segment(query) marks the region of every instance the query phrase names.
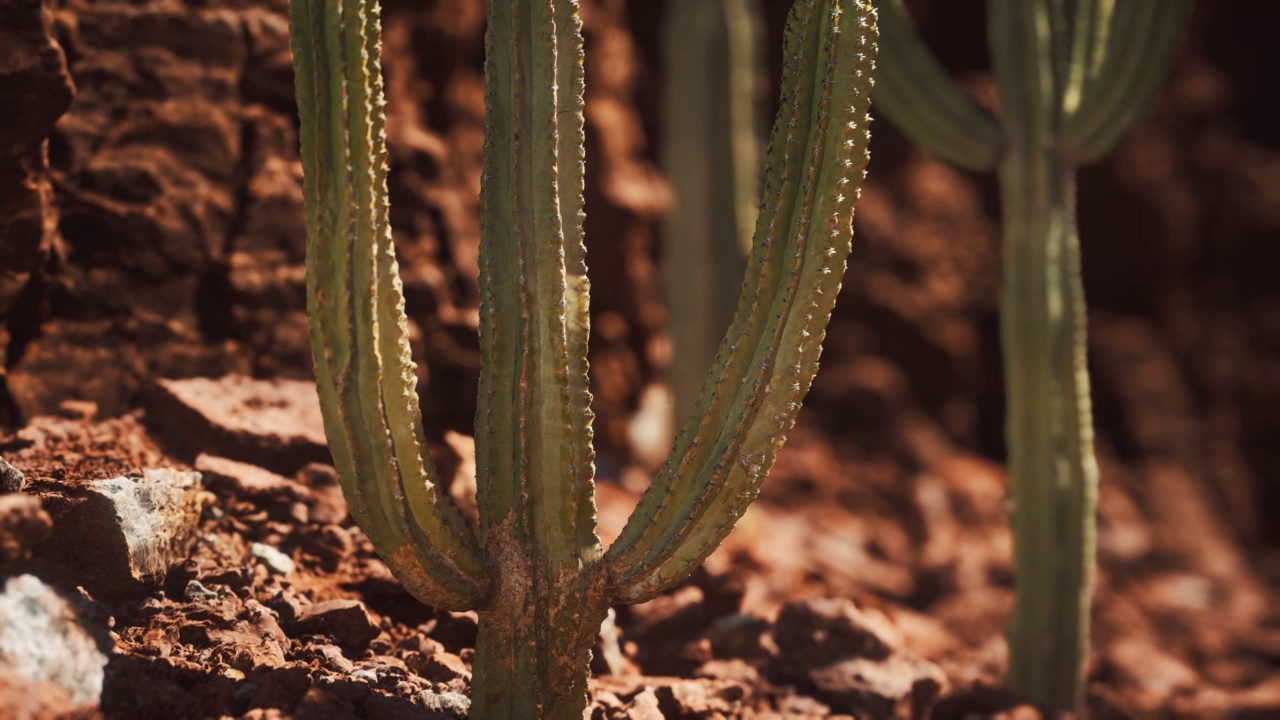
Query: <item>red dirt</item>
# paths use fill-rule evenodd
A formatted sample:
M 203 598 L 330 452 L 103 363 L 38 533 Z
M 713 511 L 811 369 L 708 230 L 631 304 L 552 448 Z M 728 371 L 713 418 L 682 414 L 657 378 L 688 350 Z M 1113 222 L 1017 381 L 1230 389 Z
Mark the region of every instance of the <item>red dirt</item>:
M 18 496 L 0 496 L 0 563 L 5 577 L 34 572 L 60 589 L 85 623 L 110 629 L 114 641 L 97 709 L 76 706 L 59 687 L 0 674 L 0 715 L 17 717 L 198 718 L 459 717 L 469 688 L 475 617 L 423 608 L 404 593 L 351 522 L 318 438 L 304 389 L 310 371 L 303 299 L 301 199 L 284 3 L 60 0 L 15 0 L 0 8 L 0 97 L 17 97 L 23 122 L 0 126 L 0 427 L 0 449 L 48 511 L 92 482 L 165 466 L 203 471 L 207 497 L 190 552 L 181 549 L 161 585 L 87 598 L 42 514 Z M 1000 282 L 995 183 L 936 164 L 878 121 L 854 250 L 814 391 L 759 501 L 726 543 L 688 583 L 643 607 L 619 608 L 596 653 L 595 718 L 902 716 L 960 717 L 969 710 L 1035 717 L 1001 692 L 1012 574 L 1003 471 L 1001 371 L 995 309 Z M 1280 107 L 1266 84 L 1279 5 L 1259 1 L 1200 4 L 1176 74 L 1151 119 L 1109 160 L 1080 173 L 1080 204 L 1102 481 L 1089 705 L 1094 717 L 1280 717 L 1280 525 L 1268 521 L 1280 506 L 1280 287 L 1271 276 L 1280 258 Z M 473 0 L 387 1 L 385 18 L 392 212 L 433 455 L 466 506 L 478 347 L 475 337 L 483 9 Z M 658 223 L 668 192 L 653 163 L 659 130 L 657 29 L 664 2 L 584 1 L 588 51 L 588 232 L 593 291 L 592 369 L 598 416 L 601 535 L 615 536 L 654 462 L 632 426 L 665 363 L 664 311 L 657 296 Z M 940 58 L 967 83 L 988 96 L 979 0 L 911 3 Z M 772 48 L 788 1 L 767 1 Z M 231 373 L 257 377 L 183 385 L 166 381 Z

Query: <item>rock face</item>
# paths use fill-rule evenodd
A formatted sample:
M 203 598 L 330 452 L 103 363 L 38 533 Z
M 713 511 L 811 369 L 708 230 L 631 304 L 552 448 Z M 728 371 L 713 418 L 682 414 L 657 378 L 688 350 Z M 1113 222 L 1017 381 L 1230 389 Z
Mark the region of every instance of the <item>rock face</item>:
M 5 98 L 5 108 L 21 108 L 21 112 L 7 111 L 0 127 L 0 355 L 6 351 L 10 340 L 10 314 L 23 298 L 32 277 L 55 252 L 58 215 L 49 174 L 48 137 L 55 123 L 71 104 L 73 88 L 62 49 L 54 39 L 50 13 L 41 0 L 13 0 L 0 5 L 0 97 Z M 4 369 L 0 369 L 0 424 L 14 421 Z
M 0 595 L 0 680 L 0 717 L 52 717 L 56 713 L 98 703 L 102 691 L 107 654 L 112 647 L 105 628 L 86 619 L 75 606 L 34 576 L 21 575 L 8 579 Z
M 205 499 L 198 473 L 166 469 L 146 470 L 141 476 L 95 480 L 44 498 L 46 507 L 54 521 L 52 538 L 37 549 L 35 557 L 68 569 L 76 582 L 96 597 L 111 599 L 128 597 L 163 581 L 170 567 L 186 558 L 190 550 Z

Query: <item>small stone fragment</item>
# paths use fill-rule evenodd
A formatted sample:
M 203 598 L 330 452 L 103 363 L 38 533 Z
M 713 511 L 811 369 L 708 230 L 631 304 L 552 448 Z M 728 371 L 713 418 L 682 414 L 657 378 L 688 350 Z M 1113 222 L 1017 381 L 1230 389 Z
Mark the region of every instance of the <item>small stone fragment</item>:
M 370 642 L 380 634 L 380 629 L 370 616 L 362 603 L 356 600 L 336 599 L 312 605 L 301 610 L 295 622 L 295 628 L 299 633 L 326 635 L 332 637 L 346 647 L 357 650 L 367 647 Z
M 206 587 L 199 580 L 193 579 L 188 581 L 184 591 L 184 598 L 190 602 L 207 601 L 216 600 L 219 596 L 217 592 Z
M 0 495 L 0 570 L 6 569 L 29 556 L 33 547 L 48 538 L 52 530 L 52 520 L 42 508 L 38 498 L 21 494 Z
M 251 547 L 251 554 L 256 558 L 262 561 L 264 565 L 275 573 L 285 575 L 292 573 L 296 569 L 296 565 L 290 557 L 278 549 L 260 542 L 254 542 Z
M 288 519 L 293 504 L 310 494 L 307 488 L 299 483 L 259 466 L 202 453 L 195 459 L 194 468 L 202 473 L 205 486 L 214 492 L 229 494 L 252 503 L 257 508 L 266 510 L 275 519 Z
M 349 675 L 355 671 L 355 665 L 347 658 L 342 653 L 338 647 L 331 645 L 322 645 L 317 648 L 318 653 L 327 663 L 329 667 Z
M 428 710 L 445 714 L 457 718 L 468 718 L 471 702 L 467 696 L 457 692 L 448 691 L 439 693 L 427 691 L 420 696 L 421 704 Z
M 144 471 L 143 477 L 120 477 L 64 487 L 42 495 L 44 507 L 52 518 L 54 529 L 49 539 L 34 550 L 35 557 L 52 562 L 69 570 L 76 584 L 105 599 L 123 599 L 162 582 L 171 567 L 185 560 L 195 539 L 197 526 L 207 495 L 201 488 L 199 473 L 164 468 Z
M 667 720 L 659 707 L 659 699 L 652 688 L 647 688 L 635 696 L 621 716 L 627 720 Z
M 442 684 L 447 684 L 456 680 L 463 680 L 470 682 L 472 675 L 471 671 L 458 656 L 447 652 L 440 652 L 425 657 L 420 662 L 416 663 L 415 672 L 425 679 Z
M 96 704 L 101 694 L 110 643 L 105 627 L 95 627 L 77 611 L 76 606 L 34 576 L 20 575 L 7 580 L 0 596 L 0 676 L 14 677 L 37 683 L 51 683 L 66 692 L 72 703 L 78 706 Z M 0 714 L 7 712 L 0 706 Z
M 21 492 L 25 486 L 25 479 L 23 473 L 18 470 L 2 458 L 0 458 L 0 493 L 14 493 Z
M 259 466 L 288 476 L 308 463 L 330 461 L 319 403 L 314 384 L 310 382 L 280 379 L 260 380 L 240 375 L 228 375 L 221 378 L 193 378 L 178 380 L 160 380 L 147 398 L 148 416 L 168 443 L 189 457 L 205 453 Z

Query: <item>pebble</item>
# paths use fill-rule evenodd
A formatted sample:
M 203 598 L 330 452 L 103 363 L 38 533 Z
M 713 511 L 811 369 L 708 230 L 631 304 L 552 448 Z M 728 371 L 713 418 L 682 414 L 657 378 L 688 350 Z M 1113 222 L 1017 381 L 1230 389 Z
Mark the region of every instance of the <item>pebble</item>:
M 187 584 L 184 591 L 184 597 L 188 602 L 216 600 L 219 596 L 217 592 L 206 587 L 196 579 L 192 579 Z
M 0 493 L 12 493 L 21 492 L 25 486 L 25 478 L 22 472 L 11 465 L 2 458 L 0 458 Z
M 380 629 L 369 615 L 363 603 L 355 600 L 337 599 L 314 604 L 299 610 L 294 626 L 297 631 L 306 634 L 327 635 L 335 639 L 346 648 L 360 650 L 367 648 L 370 642 L 380 634 Z
M 420 697 L 421 705 L 431 711 L 446 713 L 461 718 L 469 717 L 471 702 L 467 696 L 457 692 L 448 691 L 438 693 L 430 691 L 424 691 Z
M 275 547 L 258 542 L 254 542 L 251 547 L 251 554 L 256 558 L 262 561 L 264 565 L 277 574 L 287 575 L 295 571 L 296 565 L 290 557 Z

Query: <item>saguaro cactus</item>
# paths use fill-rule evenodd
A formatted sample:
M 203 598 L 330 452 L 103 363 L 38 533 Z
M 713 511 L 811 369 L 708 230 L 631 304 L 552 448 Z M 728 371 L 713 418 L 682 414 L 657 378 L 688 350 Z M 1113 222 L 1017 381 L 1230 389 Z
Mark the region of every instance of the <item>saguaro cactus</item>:
M 755 496 L 812 380 L 850 246 L 853 207 L 867 161 L 867 117 L 876 32 L 868 0 L 799 0 L 788 23 L 781 111 L 773 132 L 762 205 L 742 301 L 715 361 L 716 365 L 672 454 L 616 543 L 605 554 L 595 532 L 590 398 L 587 388 L 588 287 L 582 238 L 583 100 L 582 44 L 577 0 L 489 0 L 486 69 L 486 146 L 482 184 L 481 343 L 483 361 L 476 426 L 481 537 L 476 538 L 444 494 L 425 454 L 398 275 L 388 226 L 377 10 L 375 0 L 291 0 L 291 12 L 308 226 L 308 298 L 317 381 L 331 450 L 354 516 L 408 592 L 438 608 L 477 608 L 480 617 L 472 712 L 476 718 L 582 718 L 591 643 L 610 604 L 646 601 L 683 578 L 714 549 Z
M 1085 347 L 1084 303 L 1075 212 L 1075 167 L 1102 158 L 1145 115 L 1169 70 L 1191 7 L 1191 0 L 988 0 L 988 38 L 1001 111 L 999 125 L 949 79 L 915 32 L 902 0 L 878 0 L 882 32 L 882 72 L 875 96 L 878 107 L 915 142 L 943 159 L 972 170 L 998 172 L 1003 212 L 1004 275 L 1001 314 L 1006 377 L 1008 461 L 1013 506 L 1016 605 L 1010 630 L 1009 686 L 1045 708 L 1067 711 L 1080 705 L 1087 641 L 1097 482 Z
M 675 205 L 664 226 L 663 266 L 673 357 L 667 374 L 677 414 L 687 412 L 694 404 L 706 371 L 716 354 L 721 333 L 729 326 L 739 299 L 758 208 L 764 129 L 760 120 L 758 97 L 762 76 L 760 0 L 681 0 L 669 4 L 664 24 L 663 50 L 666 66 L 664 119 L 663 168 L 672 186 Z

